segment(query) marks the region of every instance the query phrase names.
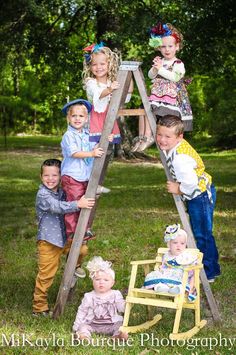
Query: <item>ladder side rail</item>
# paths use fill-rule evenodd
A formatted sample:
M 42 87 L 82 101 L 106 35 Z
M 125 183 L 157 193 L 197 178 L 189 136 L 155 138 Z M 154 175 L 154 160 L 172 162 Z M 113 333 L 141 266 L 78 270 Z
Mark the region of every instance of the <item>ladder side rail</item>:
M 125 98 L 124 91 L 128 92 L 129 84 L 132 76 L 131 72 L 123 71 L 119 71 L 118 74 L 117 80 L 120 84 L 120 88 L 113 93 L 106 118 L 99 146 L 105 151 L 101 158 L 95 158 L 95 159 L 91 175 L 86 192 L 85 197 L 95 197 L 97 189 L 109 144 L 108 140 L 108 136 L 111 132 L 120 106 Z M 60 314 L 64 312 L 65 304 L 66 304 L 70 289 L 80 250 L 91 212 L 91 209 L 82 209 L 79 218 L 70 250 L 62 279 L 53 313 L 53 317 L 54 319 L 58 318 Z
M 143 103 L 149 122 L 154 139 L 156 137 L 156 122 L 155 117 L 151 109 L 150 103 L 147 95 L 146 88 L 143 75 L 140 68 L 139 70 L 135 71 L 134 74 Z M 186 231 L 188 235 L 188 247 L 196 248 L 196 244 L 188 218 L 185 211 L 185 207 L 179 195 L 172 194 L 183 226 Z M 164 154 L 163 154 L 156 141 L 157 148 L 160 154 L 161 161 L 162 163 L 168 180 L 174 181 L 169 171 Z

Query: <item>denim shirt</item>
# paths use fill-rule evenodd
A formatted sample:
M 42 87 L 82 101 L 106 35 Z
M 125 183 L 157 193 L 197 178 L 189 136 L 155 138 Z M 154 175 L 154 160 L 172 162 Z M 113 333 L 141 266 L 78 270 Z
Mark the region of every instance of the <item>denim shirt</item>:
M 36 213 L 38 221 L 38 227 L 37 240 L 43 240 L 48 242 L 58 247 L 63 248 L 65 244 L 66 240 L 65 226 L 64 221 L 64 214 L 74 212 L 79 210 L 76 201 L 66 202 L 65 199 L 65 195 L 64 191 L 60 187 L 56 193 L 45 186 L 46 185 L 41 184 L 37 193 L 36 200 Z
M 72 155 L 77 152 L 84 151 L 92 151 L 94 147 L 95 143 L 89 142 L 89 134 L 88 130 L 83 128 L 81 132 L 79 132 L 74 128 L 68 124 L 68 128 L 63 137 L 61 143 L 62 152 L 63 158 L 61 169 L 61 175 L 67 175 L 80 182 L 88 181 L 90 177 L 93 165 L 94 158 L 74 158 Z

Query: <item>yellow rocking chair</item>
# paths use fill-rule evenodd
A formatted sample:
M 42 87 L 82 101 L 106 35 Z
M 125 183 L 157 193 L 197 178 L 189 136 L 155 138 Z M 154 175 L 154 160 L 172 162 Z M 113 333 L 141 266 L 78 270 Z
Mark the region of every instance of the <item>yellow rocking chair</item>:
M 180 339 L 182 340 L 192 338 L 202 328 L 207 324 L 206 320 L 200 320 L 200 276 L 199 278 L 200 270 L 203 268 L 202 261 L 203 254 L 198 249 L 188 248 L 187 250 L 197 256 L 197 264 L 193 266 L 188 266 L 184 268 L 184 271 L 182 283 L 183 286 L 181 290 L 180 294 L 174 295 L 167 293 L 158 293 L 153 290 L 150 290 L 142 288 L 135 288 L 138 269 L 138 266 L 143 266 L 145 275 L 147 275 L 150 271 L 150 265 L 154 266 L 154 270 L 158 270 L 162 262 L 162 256 L 169 250 L 166 248 L 159 248 L 157 252 L 156 260 L 131 261 L 132 266 L 131 275 L 126 302 L 123 325 L 119 330 L 130 333 L 134 333 L 148 329 L 159 321 L 163 316 L 159 314 L 156 314 L 153 319 L 147 321 L 139 325 L 129 326 L 129 321 L 131 309 L 134 304 L 139 304 L 148 306 L 149 315 L 150 313 L 151 307 L 159 307 L 176 309 L 173 331 L 169 336 L 170 339 L 176 340 Z M 195 316 L 195 323 L 194 327 L 187 331 L 180 333 L 178 332 L 183 308 L 191 309 L 194 310 Z M 194 275 L 194 284 L 197 294 L 196 299 L 192 302 L 188 301 L 185 291 L 188 278 L 188 272 L 193 269 Z

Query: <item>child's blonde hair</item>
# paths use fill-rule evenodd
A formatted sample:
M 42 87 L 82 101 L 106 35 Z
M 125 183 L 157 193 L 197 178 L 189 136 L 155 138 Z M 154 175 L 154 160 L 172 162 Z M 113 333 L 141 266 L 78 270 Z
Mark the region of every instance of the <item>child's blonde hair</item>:
M 68 108 L 67 112 L 67 116 L 68 116 L 72 113 L 71 112 L 74 108 L 74 107 L 78 106 L 82 108 L 84 112 L 84 114 L 88 115 L 88 111 L 87 107 L 83 104 L 81 104 L 77 103 L 77 104 L 72 105 Z
M 91 70 L 91 64 L 95 56 L 102 53 L 103 54 L 107 57 L 108 65 L 108 72 L 107 76 L 108 80 L 112 81 L 116 80 L 117 75 L 120 62 L 120 60 L 119 55 L 115 52 L 114 52 L 108 47 L 102 46 L 104 47 L 102 47 L 91 53 L 91 56 L 89 61 L 84 60 L 83 65 L 83 74 L 82 72 L 83 83 L 85 83 L 86 82 L 88 78 L 95 78 Z
M 83 104 L 77 103 L 78 104 L 74 104 L 69 107 L 67 111 L 66 120 L 67 118 L 67 123 L 70 124 L 70 117 L 72 113 L 73 110 L 76 106 L 81 107 L 83 113 L 86 118 L 86 121 L 88 120 L 88 115 L 89 115 L 87 107 Z M 84 122 L 84 126 L 86 123 L 86 122 Z

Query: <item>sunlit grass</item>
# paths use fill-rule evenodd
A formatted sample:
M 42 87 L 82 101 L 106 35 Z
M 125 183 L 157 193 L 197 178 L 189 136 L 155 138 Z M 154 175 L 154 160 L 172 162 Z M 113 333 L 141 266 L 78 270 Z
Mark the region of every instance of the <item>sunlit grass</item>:
M 44 137 L 10 137 L 12 146 L 7 151 L 1 148 L 0 155 L 1 162 L 0 179 L 0 288 L 0 328 L 2 333 L 9 337 L 13 334 L 26 334 L 33 341 L 40 338 L 52 340 L 53 334 L 64 343 L 44 345 L 48 354 L 105 354 L 115 354 L 109 344 L 104 347 L 74 347 L 71 343 L 71 327 L 79 304 L 84 293 L 91 290 L 91 281 L 87 278 L 78 284 L 73 303 L 67 303 L 64 314 L 56 321 L 49 319 L 32 319 L 32 297 L 37 269 L 37 258 L 35 238 L 37 230 L 35 218 L 35 197 L 39 183 L 39 171 L 41 162 L 48 157 L 60 157 L 59 138 Z M 151 164 L 131 164 L 114 161 L 110 164 L 104 185 L 112 189 L 111 193 L 100 198 L 93 227 L 98 238 L 90 243 L 90 256 L 99 255 L 112 261 L 116 272 L 116 288 L 124 291 L 128 286 L 130 274 L 130 260 L 152 259 L 158 246 L 163 246 L 163 231 L 166 224 L 180 221 L 172 198 L 165 190 L 165 174 L 159 163 Z M 207 318 L 209 325 L 199 332 L 197 337 L 201 339 L 212 337 L 219 337 L 219 333 L 228 338 L 232 338 L 235 333 L 235 292 L 236 216 L 236 152 L 205 153 L 204 160 L 208 171 L 213 175 L 218 194 L 214 225 L 214 232 L 219 250 L 222 276 L 211 286 L 222 317 L 222 324 L 218 327 L 213 326 L 211 315 L 204 295 L 202 299 L 202 316 Z M 160 346 L 151 342 L 151 338 L 160 339 L 167 339 L 173 325 L 174 312 L 163 310 L 163 319 L 160 324 L 146 332 L 150 339 L 141 345 L 141 334 L 131 335 L 132 346 L 116 348 L 115 352 L 123 354 L 140 354 L 144 351 L 148 354 L 190 354 L 195 351 L 199 354 L 211 354 L 210 348 L 199 345 L 193 350 L 176 345 Z M 14 347 L 4 346 L 3 354 L 43 354 L 43 346 L 27 347 Z M 49 292 L 49 304 L 53 307 L 61 280 L 65 259 L 62 259 L 61 267 Z M 181 325 L 185 330 L 192 325 L 192 314 L 186 310 L 183 314 Z M 139 306 L 135 311 L 134 323 L 145 319 L 145 308 Z M 220 354 L 232 354 L 236 352 L 226 347 L 218 347 L 212 349 Z M 153 147 L 150 152 L 154 152 L 158 156 Z M 42 148 L 37 150 L 37 144 Z

